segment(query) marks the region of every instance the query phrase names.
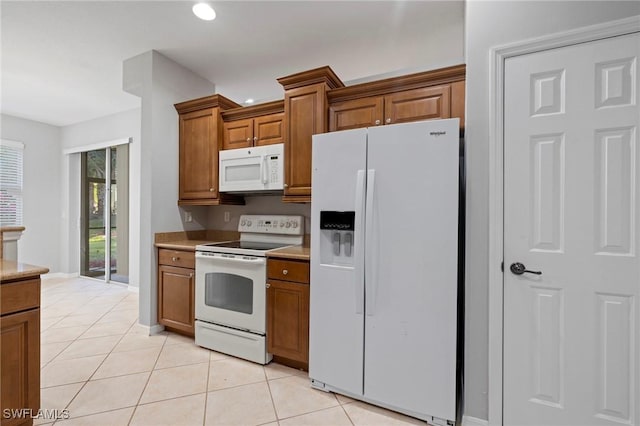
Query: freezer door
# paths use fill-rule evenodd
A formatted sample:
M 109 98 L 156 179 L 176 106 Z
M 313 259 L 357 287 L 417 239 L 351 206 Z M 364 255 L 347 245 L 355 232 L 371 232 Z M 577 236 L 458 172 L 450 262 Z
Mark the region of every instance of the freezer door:
M 312 159 L 312 176 L 313 194 L 311 210 L 311 253 L 310 310 L 309 377 L 346 392 L 359 395 L 363 393 L 364 273 L 364 243 L 363 239 L 366 154 L 366 128 L 313 136 Z M 321 211 L 328 212 L 323 217 L 326 229 L 320 229 Z M 347 226 L 350 217 L 355 219 L 354 228 Z
M 366 261 L 365 378 L 365 396 L 401 409 L 451 420 L 456 419 L 456 339 L 459 141 L 458 118 L 369 128 L 368 156 Z

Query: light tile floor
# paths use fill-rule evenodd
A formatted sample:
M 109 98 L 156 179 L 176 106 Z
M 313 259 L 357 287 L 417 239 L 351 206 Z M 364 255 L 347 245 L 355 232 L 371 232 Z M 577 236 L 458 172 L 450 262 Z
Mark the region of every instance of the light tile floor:
M 197 347 L 192 339 L 166 332 L 151 336 L 145 335 L 145 329 L 137 325 L 138 309 L 138 294 L 119 286 L 82 278 L 43 280 L 41 304 L 41 408 L 51 410 L 67 410 L 70 418 L 56 420 L 55 425 L 185 425 L 287 425 L 427 425 L 424 422 L 345 397 L 312 389 L 306 373 L 273 363 L 263 366 Z M 36 419 L 35 424 L 53 423 L 53 419 Z

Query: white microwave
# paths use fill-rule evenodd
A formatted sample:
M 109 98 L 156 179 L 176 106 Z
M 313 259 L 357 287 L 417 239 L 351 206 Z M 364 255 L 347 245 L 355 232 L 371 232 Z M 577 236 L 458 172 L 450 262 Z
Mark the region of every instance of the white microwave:
M 284 149 L 283 144 L 274 144 L 261 146 L 219 151 L 219 192 L 233 192 L 240 193 L 264 191 L 278 191 L 283 190 L 283 155 Z

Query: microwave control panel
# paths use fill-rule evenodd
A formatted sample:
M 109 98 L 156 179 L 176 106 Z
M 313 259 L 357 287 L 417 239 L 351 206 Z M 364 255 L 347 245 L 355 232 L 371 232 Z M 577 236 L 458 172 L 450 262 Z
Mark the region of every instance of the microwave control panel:
M 279 183 L 280 180 L 278 171 L 279 169 L 280 155 L 271 155 L 267 156 L 269 175 L 269 183 Z

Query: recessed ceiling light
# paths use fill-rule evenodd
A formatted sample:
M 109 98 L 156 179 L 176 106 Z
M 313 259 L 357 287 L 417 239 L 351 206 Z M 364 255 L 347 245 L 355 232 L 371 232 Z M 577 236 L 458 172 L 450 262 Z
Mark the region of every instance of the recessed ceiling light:
M 216 14 L 213 8 L 209 4 L 205 3 L 198 3 L 193 6 L 192 10 L 195 15 L 199 18 L 203 20 L 210 21 L 216 19 Z
M 254 99 L 250 98 L 248 99 L 246 99 L 244 103 L 246 104 L 250 104 L 254 103 Z

